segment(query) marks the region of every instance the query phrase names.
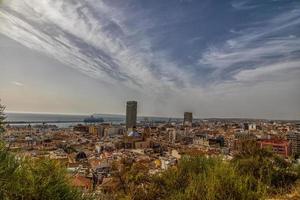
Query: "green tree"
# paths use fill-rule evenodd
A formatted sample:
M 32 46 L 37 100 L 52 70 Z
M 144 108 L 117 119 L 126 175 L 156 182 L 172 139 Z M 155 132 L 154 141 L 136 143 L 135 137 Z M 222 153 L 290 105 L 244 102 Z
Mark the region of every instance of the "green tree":
M 186 199 L 205 200 L 232 199 L 230 200 L 239 199 L 261 199 L 264 195 L 264 188 L 256 185 L 252 178 L 248 176 L 241 176 L 230 162 L 223 161 L 219 158 L 193 157 L 189 158 L 185 158 L 181 160 L 177 168 L 168 170 L 168 171 L 160 176 L 161 180 L 160 179 L 161 190 L 165 195 L 163 199 Z
M 0 100 L 0 133 L 1 135 L 4 131 L 4 127 L 5 113 L 4 115 L 5 106 L 1 105 L 1 98 Z
M 138 163 L 134 163 L 127 159 L 122 159 L 120 163 L 115 163 L 113 164 L 114 176 L 119 180 L 120 184 L 120 191 L 118 195 L 116 195 L 116 199 L 120 199 L 143 200 L 148 200 L 157 199 L 155 195 L 159 193 L 154 192 L 150 189 L 153 180 L 151 179 L 153 178 L 148 175 L 148 168 L 142 164 Z
M 125 158 L 121 164 L 115 165 L 116 172 L 114 176 L 119 178 L 122 186 L 114 195 L 115 199 L 148 200 L 152 199 L 171 200 L 187 200 L 191 199 L 196 200 L 250 200 L 263 199 L 274 194 L 275 191 L 285 193 L 296 184 L 296 180 L 299 179 L 300 168 L 291 164 L 280 157 L 266 150 L 258 148 L 255 141 L 250 141 L 242 146 L 246 149 L 241 150 L 232 161 L 226 161 L 219 157 L 207 157 L 203 156 L 189 157 L 183 157 L 176 167 L 172 167 L 161 173 L 152 176 L 148 174 L 148 169 L 142 164 L 131 162 L 127 162 L 130 160 Z
M 26 200 L 52 199 L 77 200 L 84 199 L 81 193 L 70 185 L 70 180 L 66 173 L 66 169 L 61 166 L 57 161 L 46 159 L 37 159 L 17 157 L 11 153 L 7 151 L 3 144 L 0 147 L 0 199 L 11 200 L 19 199 Z
M 0 199 L 11 200 L 19 199 L 26 200 L 33 200 L 46 199 L 53 200 L 57 199 L 72 200 L 77 200 L 84 199 L 81 193 L 70 185 L 70 181 L 65 168 L 60 165 L 57 161 L 46 159 L 38 159 L 19 157 L 8 151 L 3 142 L 0 141 Z M 4 111 L 5 107 L 0 104 L 0 133 L 4 133 L 4 124 L 3 122 L 5 118 Z
M 159 174 L 152 176 L 147 175 L 143 168 L 139 166 L 132 166 L 123 177 L 127 186 L 127 191 L 125 195 L 123 195 L 123 199 L 139 199 L 146 200 L 150 199 L 181 200 L 187 200 L 191 199 L 196 200 L 230 200 L 240 200 L 238 199 L 251 200 L 260 199 L 264 197 L 266 189 L 263 184 L 258 185 L 252 176 L 241 175 L 232 163 L 224 161 L 220 158 L 207 158 L 203 156 L 198 157 L 184 157 L 179 163 L 177 167 L 171 168 Z
M 268 188 L 268 192 L 285 192 L 291 188 L 299 177 L 299 175 L 293 167 L 292 163 L 288 162 L 281 157 L 265 149 L 260 149 L 256 144 L 256 142 L 250 141 L 245 141 L 244 148 L 235 157 L 232 162 L 240 174 L 250 176 L 254 178 L 258 184 L 264 183 Z
M 7 152 L 7 150 L 4 146 L 3 143 L 0 143 L 0 199 L 10 199 L 8 198 L 9 190 L 10 192 L 12 187 L 13 189 L 14 184 L 13 179 L 14 181 L 14 172 L 18 169 L 19 165 L 19 163 L 15 158 L 14 156 Z

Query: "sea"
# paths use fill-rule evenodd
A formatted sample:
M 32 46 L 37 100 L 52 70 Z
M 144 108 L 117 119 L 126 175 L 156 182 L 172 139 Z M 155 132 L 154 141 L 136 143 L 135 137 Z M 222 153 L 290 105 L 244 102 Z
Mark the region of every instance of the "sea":
M 60 128 L 66 128 L 70 126 L 73 126 L 80 123 L 83 123 L 84 119 L 91 116 L 92 115 L 82 115 L 58 114 L 24 113 L 5 113 L 6 118 L 5 121 L 8 122 L 13 122 L 14 125 L 24 125 L 28 124 L 33 125 L 40 125 L 44 122 L 48 122 L 45 124 L 51 125 L 55 125 Z M 125 116 L 123 115 L 105 114 L 93 114 L 92 116 L 96 117 L 97 118 L 101 118 L 106 122 L 117 124 L 125 123 Z M 164 122 L 177 120 L 179 120 L 175 118 L 157 117 L 138 117 L 137 121 L 141 121 Z M 19 122 L 21 123 L 16 123 Z
M 40 125 L 44 122 L 49 125 L 55 125 L 60 128 L 64 128 L 78 124 L 84 122 L 84 119 L 90 117 L 90 115 L 83 115 L 57 114 L 25 113 L 5 113 L 6 118 L 5 121 L 8 122 L 14 122 L 11 124 L 16 125 L 24 125 L 28 124 L 33 125 Z M 125 116 L 117 115 L 95 114 L 92 116 L 99 118 L 103 118 L 104 122 L 119 123 L 123 123 L 125 120 Z M 16 123 L 19 122 L 21 123 Z

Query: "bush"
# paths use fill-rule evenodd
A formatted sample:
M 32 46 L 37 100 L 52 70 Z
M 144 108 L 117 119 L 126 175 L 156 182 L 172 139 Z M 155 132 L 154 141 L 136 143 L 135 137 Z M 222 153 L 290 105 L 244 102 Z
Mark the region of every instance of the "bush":
M 46 159 L 37 159 L 35 160 L 27 158 L 17 158 L 6 150 L 2 145 L 0 149 L 0 199 L 5 199 L 9 200 L 11 199 L 34 200 L 43 199 L 48 200 L 58 199 L 73 200 L 82 199 L 81 194 L 69 184 L 69 180 L 65 170 L 58 162 Z
M 296 181 L 299 177 L 299 172 L 293 167 L 292 163 L 288 162 L 281 157 L 272 153 L 267 150 L 263 149 L 259 149 L 256 145 L 249 148 L 249 143 L 247 147 L 252 150 L 247 152 L 242 150 L 235 158 L 232 163 L 232 164 L 236 166 L 237 171 L 242 175 L 245 175 L 253 177 L 256 180 L 257 184 L 264 184 L 268 188 L 268 192 L 276 193 L 281 192 L 286 192 L 294 185 Z
M 229 163 L 223 161 L 219 158 L 194 157 L 196 158 L 184 158 L 179 164 L 178 168 L 169 170 L 161 176 L 161 190 L 165 195 L 163 199 L 191 199 L 200 200 L 235 199 L 259 199 L 264 196 L 265 189 L 260 185 L 256 185 L 252 178 L 247 176 L 241 176 L 234 167 Z
M 4 126 L 3 122 L 5 118 L 4 109 L 6 108 L 2 105 L 1 104 L 1 99 L 0 102 L 0 137 L 1 135 L 4 131 Z
M 233 161 L 225 161 L 220 157 L 206 157 L 202 156 L 194 157 L 183 157 L 180 161 L 177 167 L 168 169 L 160 174 L 152 176 L 147 176 L 145 169 L 140 170 L 135 164 L 127 165 L 126 173 L 123 173 L 122 179 L 125 180 L 126 192 L 120 191 L 119 198 L 126 199 L 133 199 L 148 200 L 152 199 L 179 200 L 187 200 L 191 199 L 196 200 L 250 200 L 263 199 L 271 195 L 276 191 L 287 192 L 293 186 L 299 177 L 300 171 L 299 167 L 294 167 L 283 159 L 267 151 L 253 148 L 237 155 Z

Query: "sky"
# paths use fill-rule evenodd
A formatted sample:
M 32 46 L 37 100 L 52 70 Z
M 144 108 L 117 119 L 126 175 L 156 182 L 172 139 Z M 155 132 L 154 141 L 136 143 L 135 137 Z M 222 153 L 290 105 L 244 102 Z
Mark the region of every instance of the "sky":
M 138 115 L 181 117 L 184 111 L 190 111 L 198 118 L 221 117 L 283 119 L 300 119 L 300 0 L 276 0 L 136 0 L 3 0 L 0 7 L 0 97 L 7 111 L 20 112 L 71 113 L 100 113 L 121 114 L 125 112 L 126 100 L 138 100 Z

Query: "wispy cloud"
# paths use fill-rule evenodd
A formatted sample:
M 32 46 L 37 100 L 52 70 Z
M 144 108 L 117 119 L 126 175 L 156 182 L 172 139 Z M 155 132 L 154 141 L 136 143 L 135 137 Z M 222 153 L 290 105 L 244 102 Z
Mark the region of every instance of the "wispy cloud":
M 280 65 L 283 63 L 293 63 L 293 67 L 294 68 L 300 67 L 300 65 L 294 65 L 296 63 L 298 63 L 300 48 L 300 38 L 292 34 L 290 30 L 299 31 L 300 21 L 300 8 L 299 6 L 288 12 L 284 13 L 246 28 L 238 31 L 229 31 L 232 33 L 232 37 L 224 42 L 223 44 L 210 46 L 207 50 L 203 52 L 199 61 L 199 65 L 214 69 L 212 76 L 216 79 L 220 79 L 222 77 L 226 79 L 235 79 L 243 74 L 255 72 L 262 72 L 268 69 L 276 69 L 280 66 L 284 67 L 288 65 Z M 247 79 L 249 82 L 250 74 Z M 239 82 L 243 79 L 238 78 Z M 272 70 L 268 72 L 272 74 Z
M 19 42 L 18 48 L 30 49 L 30 55 L 38 55 L 26 58 L 26 66 L 37 74 L 45 74 L 34 71 L 39 68 L 30 66 L 32 62 L 39 66 L 41 62 L 46 63 L 42 71 L 51 68 L 54 58 L 62 63 L 56 62 L 55 69 L 62 67 L 65 74 L 71 72 L 74 77 L 79 77 L 90 83 L 91 91 L 104 91 L 109 106 L 114 107 L 130 97 L 145 102 L 149 113 L 182 113 L 185 109 L 199 111 L 200 115 L 211 116 L 211 113 L 223 112 L 228 114 L 261 112 L 272 113 L 274 109 L 281 105 L 280 99 L 291 100 L 290 96 L 300 99 L 296 89 L 299 84 L 300 28 L 300 4 L 292 1 L 288 3 L 267 1 L 254 0 L 230 1 L 146 1 L 132 0 L 128 1 L 68 0 L 7 0 L 0 8 L 0 38 L 5 35 L 6 40 Z M 35 77 L 22 77 L 22 62 L 6 62 L 15 68 L 7 79 L 2 81 L 11 86 L 11 80 L 22 80 L 30 86 Z M 295 116 L 299 116 L 297 108 L 298 103 L 291 101 L 287 110 Z M 258 107 L 255 111 L 246 102 L 249 98 L 257 102 Z M 85 96 L 96 95 L 92 97 L 100 100 L 102 93 L 92 92 Z M 52 78 L 38 81 L 52 86 Z M 272 100 L 273 107 L 268 107 L 268 97 L 278 100 Z M 86 106 L 78 99 L 78 103 L 84 111 Z M 61 70 L 49 70 L 54 76 Z M 46 58 L 36 62 L 41 54 Z M 82 80 L 78 80 L 79 85 L 85 86 Z M 65 69 L 66 66 L 76 70 Z M 36 88 L 31 87 L 33 94 Z M 65 103 L 62 108 L 71 104 Z M 70 101 L 66 94 L 66 102 Z M 274 89 L 280 88 L 281 93 Z M 11 53 L 12 59 L 16 57 Z
M 252 9 L 259 7 L 257 6 L 259 5 L 255 5 L 251 4 L 251 0 L 239 0 L 237 1 L 233 1 L 231 4 L 233 8 L 241 10 Z
M 25 86 L 24 85 L 23 83 L 16 81 L 12 81 L 11 83 L 16 86 L 21 87 Z
M 174 63 L 166 58 L 165 52 L 158 51 L 156 52 L 151 51 L 151 47 L 145 36 L 142 42 L 127 40 L 131 33 L 122 20 L 126 18 L 122 13 L 117 14 L 114 10 L 102 2 L 90 1 L 52 1 L 48 0 L 40 1 L 20 1 L 14 0 L 7 3 L 5 7 L 0 10 L 0 16 L 1 25 L 0 32 L 30 48 L 47 54 L 75 69 L 90 76 L 106 82 L 119 84 L 120 82 L 136 89 L 145 89 L 144 86 L 154 92 L 163 87 L 169 88 L 184 87 L 188 82 L 188 74 L 182 70 Z M 93 5 L 96 5 L 97 10 L 94 10 Z
M 300 72 L 300 60 L 294 60 L 296 61 L 292 61 L 280 62 L 278 63 L 265 66 L 260 66 L 254 69 L 243 70 L 234 75 L 235 80 L 243 82 L 251 81 L 252 82 L 272 80 L 274 80 L 274 75 L 277 75 L 276 79 L 278 82 L 281 78 L 282 79 L 286 81 L 287 80 L 283 78 L 289 78 L 292 73 L 292 75 L 296 72 L 294 71 Z

